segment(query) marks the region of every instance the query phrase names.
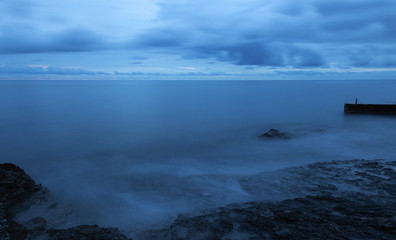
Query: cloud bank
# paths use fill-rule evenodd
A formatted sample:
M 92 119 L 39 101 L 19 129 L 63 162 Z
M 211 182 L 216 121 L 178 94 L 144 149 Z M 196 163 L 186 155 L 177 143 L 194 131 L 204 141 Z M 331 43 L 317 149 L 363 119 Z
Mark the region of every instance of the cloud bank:
M 271 1 L 249 0 L 243 1 L 231 0 L 191 1 L 183 0 L 167 1 L 163 0 L 133 1 L 120 0 L 110 3 L 105 0 L 81 2 L 75 0 L 59 3 L 47 0 L 15 0 L 0 2 L 0 64 L 6 62 L 1 60 L 1 55 L 11 55 L 25 53 L 37 54 L 46 53 L 55 55 L 64 52 L 135 51 L 141 59 L 148 59 L 146 53 L 159 53 L 164 61 L 171 56 L 177 56 L 182 59 L 206 62 L 220 62 L 234 66 L 288 68 L 300 69 L 337 67 L 342 68 L 364 67 L 369 68 L 396 68 L 396 14 L 396 2 L 392 0 L 304 0 L 300 1 L 286 0 Z M 128 67 L 145 65 L 140 61 L 132 61 L 129 57 Z

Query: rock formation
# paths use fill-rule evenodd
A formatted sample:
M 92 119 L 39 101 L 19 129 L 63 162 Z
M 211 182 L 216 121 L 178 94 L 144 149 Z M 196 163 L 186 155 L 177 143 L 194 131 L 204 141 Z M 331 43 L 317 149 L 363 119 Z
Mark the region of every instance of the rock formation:
M 269 173 L 263 173 L 239 179 L 240 187 L 257 201 L 233 204 L 196 213 L 180 215 L 173 223 L 160 229 L 145 230 L 137 234 L 136 239 L 160 240 L 205 239 L 243 240 L 252 239 L 396 239 L 396 161 L 374 160 L 348 160 L 342 161 L 319 162 L 303 166 L 284 169 Z M 80 239 L 85 240 L 129 239 L 114 228 L 102 228 L 96 225 L 83 225 L 66 229 L 48 229 L 46 219 L 39 217 L 34 218 L 27 222 L 19 223 L 13 219 L 13 208 L 28 203 L 29 198 L 45 195 L 45 190 L 34 182 L 23 170 L 12 164 L 0 164 L 0 239 L 9 240 L 29 240 L 38 239 L 59 240 Z
M 277 201 L 258 201 L 228 205 L 224 207 L 208 210 L 203 214 L 194 216 L 182 215 L 177 218 L 172 225 L 165 229 L 148 231 L 142 234 L 141 239 L 178 239 L 236 239 L 240 240 L 249 239 L 396 239 L 396 161 L 372 160 L 351 160 L 344 161 L 321 162 L 279 171 L 279 175 L 284 175 L 275 181 L 278 187 L 277 191 L 285 191 L 300 197 Z M 249 192 L 251 187 L 257 187 L 270 184 L 261 180 L 265 180 L 264 173 L 248 178 L 241 182 L 242 187 Z M 263 186 L 261 190 L 263 195 L 270 194 L 269 189 Z
M 289 134 L 282 132 L 277 129 L 270 129 L 270 130 L 261 135 L 260 134 L 260 138 L 265 139 L 289 139 L 292 137 Z
M 41 185 L 37 185 L 22 169 L 15 165 L 10 163 L 0 164 L 0 240 L 32 240 L 37 239 L 60 240 L 89 240 L 127 240 L 128 238 L 123 235 L 115 228 L 102 228 L 96 225 L 91 226 L 85 225 L 67 229 L 47 229 L 47 223 L 45 219 L 40 217 L 36 217 L 25 223 L 17 223 L 13 218 L 13 208 L 18 207 L 24 207 L 23 205 L 27 203 L 30 198 L 40 196 L 45 194 L 45 190 Z

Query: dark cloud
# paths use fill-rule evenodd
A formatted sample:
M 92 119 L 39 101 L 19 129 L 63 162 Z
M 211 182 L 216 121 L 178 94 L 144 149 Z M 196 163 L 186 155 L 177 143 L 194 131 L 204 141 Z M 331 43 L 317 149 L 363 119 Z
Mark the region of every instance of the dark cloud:
M 106 48 L 106 45 L 100 36 L 100 35 L 88 30 L 80 28 L 72 29 L 64 32 L 55 37 L 54 41 L 53 41 L 51 46 L 49 46 L 49 51 L 84 51 L 101 50 Z
M 85 51 L 102 50 L 109 47 L 100 35 L 86 29 L 78 28 L 66 30 L 56 34 L 52 34 L 49 36 L 41 36 L 33 31 L 18 31 L 7 28 L 2 30 L 2 34 L 0 36 L 0 53 L 32 53 L 55 52 L 68 52 Z
M 380 46 L 387 45 L 395 50 L 396 28 L 396 0 L 329 0 L 325 1 L 313 0 L 295 1 L 291 0 L 267 1 L 248 1 L 244 2 L 220 0 L 214 0 L 209 4 L 193 1 L 169 1 L 158 4 L 158 14 L 154 20 L 147 24 L 147 28 L 138 26 L 139 31 L 131 31 L 131 37 L 114 43 L 114 36 L 114 32 L 100 26 L 82 27 L 74 27 L 68 24 L 72 17 L 46 25 L 42 21 L 55 13 L 49 13 L 40 20 L 25 21 L 29 18 L 40 14 L 33 15 L 37 8 L 27 0 L 15 0 L 13 1 L 0 1 L 0 7 L 7 7 L 1 13 L 12 16 L 10 23 L 0 23 L 0 54 L 25 53 L 68 52 L 94 51 L 112 49 L 120 50 L 120 46 L 133 50 L 137 57 L 130 58 L 130 64 L 140 64 L 145 58 L 145 52 L 152 51 L 163 55 L 178 55 L 186 59 L 205 59 L 205 62 L 212 61 L 224 62 L 244 66 L 293 67 L 297 68 L 324 67 L 330 62 L 339 61 L 337 65 L 368 67 L 391 67 L 395 65 L 396 52 L 383 51 Z M 355 46 L 373 46 L 364 50 L 355 50 Z M 121 25 L 127 29 L 124 23 L 117 22 L 110 25 Z M 134 29 L 135 23 L 130 21 L 130 29 Z M 90 26 L 82 21 L 80 26 Z M 67 15 L 59 14 L 60 20 Z M 92 18 L 103 17 L 92 14 Z M 42 7 L 47 4 L 42 2 Z M 54 28 L 59 30 L 52 32 Z
M 360 14 L 369 12 L 374 13 L 380 10 L 385 10 L 391 8 L 395 8 L 396 4 L 393 0 L 378 0 L 374 1 L 370 0 L 351 0 L 347 1 L 343 0 L 337 0 L 333 1 L 317 1 L 314 5 L 317 10 L 323 15 L 327 16 L 340 15 L 345 15 L 359 17 Z
M 365 55 L 361 56 L 351 56 L 350 59 L 351 61 L 351 65 L 357 67 L 371 67 L 390 68 L 396 68 L 396 57 L 378 56 L 374 56 Z
M 286 65 L 290 65 L 296 67 L 312 67 L 325 66 L 326 64 L 323 58 L 323 57 L 313 50 L 308 48 L 292 48 L 289 50 L 288 59 L 289 63 Z
M 304 67 L 313 67 L 324 66 L 326 64 L 322 56 L 314 50 L 306 47 L 300 47 L 286 44 L 274 43 L 262 43 L 259 42 L 255 43 L 251 43 L 233 46 L 225 47 L 220 46 L 216 47 L 210 46 L 202 46 L 194 50 L 195 55 L 190 53 L 190 58 L 196 57 L 197 58 L 216 58 L 218 61 L 229 62 L 236 65 L 259 66 L 266 66 L 279 67 L 283 66 Z
M 352 66 L 361 67 L 366 67 L 372 65 L 373 59 L 371 56 L 365 55 L 356 56 L 354 55 L 355 56 L 350 56 L 351 64 Z
M 266 44 L 253 43 L 251 44 L 247 44 L 236 46 L 224 48 L 223 50 L 219 52 L 217 58 L 223 61 L 229 61 L 237 65 L 250 65 L 273 66 L 284 66 L 284 61 L 281 50 L 276 46 L 270 46 Z
M 197 3 L 162 3 L 160 17 L 162 28 L 152 29 L 140 36 L 141 46 L 166 49 L 169 54 L 177 54 L 186 59 L 200 59 L 211 58 L 236 65 L 259 66 L 291 66 L 299 68 L 318 67 L 326 66 L 328 61 L 333 57 L 338 59 L 349 56 L 338 56 L 339 52 L 346 51 L 353 44 L 357 45 L 372 44 L 393 43 L 396 36 L 396 14 L 396 2 L 392 0 L 382 0 L 376 1 L 366 0 L 304 1 L 298 3 L 286 0 L 271 4 L 262 4 L 241 6 L 234 14 L 220 14 L 216 17 L 209 8 L 202 7 Z M 393 60 L 389 57 L 377 57 L 383 60 L 366 60 L 372 58 L 371 54 L 380 55 L 380 52 L 371 52 L 358 55 L 354 54 L 353 66 L 392 66 Z M 333 47 L 334 51 L 329 50 L 328 45 Z
M 357 44 L 361 44 L 377 42 L 381 43 L 386 42 L 393 42 L 396 31 L 395 23 L 396 2 L 392 0 L 387 0 L 371 1 L 365 0 L 359 1 L 351 0 L 349 1 L 324 1 L 318 2 L 315 6 L 322 17 L 320 30 L 324 33 L 328 42 L 353 42 Z
M 166 28 L 167 29 L 152 29 L 150 30 L 144 34 L 140 35 L 137 41 L 137 45 L 143 47 L 177 47 L 183 45 L 186 41 L 188 39 L 187 35 L 183 32 L 179 30 L 174 30 Z
M 32 17 L 35 10 L 35 4 L 30 1 L 26 0 L 14 0 L 10 1 L 3 1 L 3 3 L 1 3 L 5 9 L 7 14 L 17 17 L 22 18 L 28 18 Z
M 345 52 L 348 54 L 351 66 L 360 67 L 381 67 L 383 68 L 396 67 L 396 47 L 392 48 L 378 47 L 370 45 L 362 46 L 351 49 Z
M 3 34 L 0 35 L 0 54 L 3 53 L 33 53 L 44 52 L 45 50 L 45 44 L 32 38 L 28 39 L 24 38 L 18 34 L 9 33 L 5 33 L 3 30 Z
M 136 56 L 138 57 L 134 57 L 128 58 L 131 60 L 145 60 L 149 58 L 142 56 Z
M 236 65 L 257 66 L 270 66 L 274 67 L 289 66 L 304 68 L 305 67 L 315 67 L 327 65 L 319 50 L 308 47 L 303 48 L 294 46 L 296 42 L 303 42 L 311 43 L 313 39 L 319 38 L 316 27 L 316 23 L 312 22 L 314 26 L 312 27 L 309 21 L 302 17 L 305 8 L 299 8 L 297 12 L 283 6 L 282 11 L 292 11 L 292 15 L 298 17 L 294 18 L 284 18 L 281 24 L 267 25 L 264 29 L 261 25 L 259 20 L 255 25 L 246 26 L 246 29 L 238 29 L 239 25 L 245 25 L 243 17 L 234 16 L 235 26 L 229 26 L 226 24 L 220 28 L 214 27 L 217 25 L 221 26 L 223 24 L 215 22 L 211 25 L 203 25 L 208 23 L 206 20 L 198 21 L 202 16 L 198 11 L 192 12 L 192 17 L 181 13 L 192 11 L 193 5 L 162 4 L 162 9 L 161 16 L 164 21 L 162 30 L 156 29 L 152 29 L 138 37 L 142 47 L 160 48 L 171 47 L 166 49 L 169 54 L 178 54 L 187 59 L 204 59 L 211 58 L 219 61 L 232 63 Z M 167 20 L 173 23 L 178 22 L 184 22 L 179 27 L 172 25 L 172 31 L 167 30 Z M 246 15 L 250 13 L 254 13 L 257 9 L 251 8 L 242 12 Z M 251 21 L 250 16 L 246 16 L 247 20 Z M 264 16 L 256 16 L 261 18 Z M 308 42 L 306 38 L 310 38 Z

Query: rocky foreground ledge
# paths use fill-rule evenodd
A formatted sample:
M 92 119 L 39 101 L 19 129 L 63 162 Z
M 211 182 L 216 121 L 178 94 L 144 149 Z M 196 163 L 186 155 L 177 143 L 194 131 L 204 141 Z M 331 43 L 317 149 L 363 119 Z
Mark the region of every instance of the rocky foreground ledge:
M 206 210 L 194 215 L 181 215 L 169 226 L 162 229 L 142 231 L 133 239 L 173 239 L 177 240 L 186 239 L 300 239 L 396 239 L 396 161 L 374 160 L 351 160 L 341 161 L 321 162 L 299 167 L 295 167 L 270 173 L 263 173 L 238 180 L 242 189 L 257 199 L 253 202 L 234 204 L 219 208 Z M 13 209 L 27 207 L 28 199 L 45 197 L 46 193 L 42 186 L 37 184 L 20 168 L 12 164 L 0 164 L 0 239 L 15 240 L 39 239 L 60 240 L 66 239 L 113 240 L 124 240 L 129 239 L 114 228 L 102 228 L 96 225 L 83 225 L 67 229 L 47 229 L 45 218 L 37 217 L 25 223 L 17 223 L 13 218 Z M 262 199 L 271 199 L 274 201 L 262 201 Z
M 128 238 L 120 233 L 118 229 L 114 228 L 102 228 L 96 225 L 83 225 L 67 229 L 47 229 L 47 223 L 45 219 L 40 217 L 36 217 L 25 223 L 17 223 L 13 218 L 13 209 L 26 207 L 31 198 L 46 198 L 46 191 L 41 185 L 37 185 L 22 169 L 15 165 L 10 163 L 0 164 L 0 240 L 34 240 L 38 239 L 47 240 L 127 240 Z
M 278 199 L 278 201 L 255 201 L 246 203 L 234 204 L 206 211 L 202 214 L 193 216 L 179 216 L 170 227 L 160 230 L 152 230 L 144 233 L 138 238 L 151 240 L 158 239 L 221 239 L 225 240 L 236 239 L 240 240 L 269 239 L 396 239 L 396 161 L 372 160 L 350 160 L 342 161 L 320 162 L 304 166 L 285 169 L 270 173 L 263 173 L 239 180 L 242 188 L 251 195 L 256 194 L 256 199 Z

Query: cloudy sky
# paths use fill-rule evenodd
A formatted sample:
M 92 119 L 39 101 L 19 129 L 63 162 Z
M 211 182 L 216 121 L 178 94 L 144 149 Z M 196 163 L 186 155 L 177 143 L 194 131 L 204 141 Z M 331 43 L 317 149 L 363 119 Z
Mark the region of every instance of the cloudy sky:
M 0 79 L 278 79 L 396 79 L 396 0 L 196 0 L 94 0 L 69 0 L 65 1 L 47 0 L 0 0 Z

